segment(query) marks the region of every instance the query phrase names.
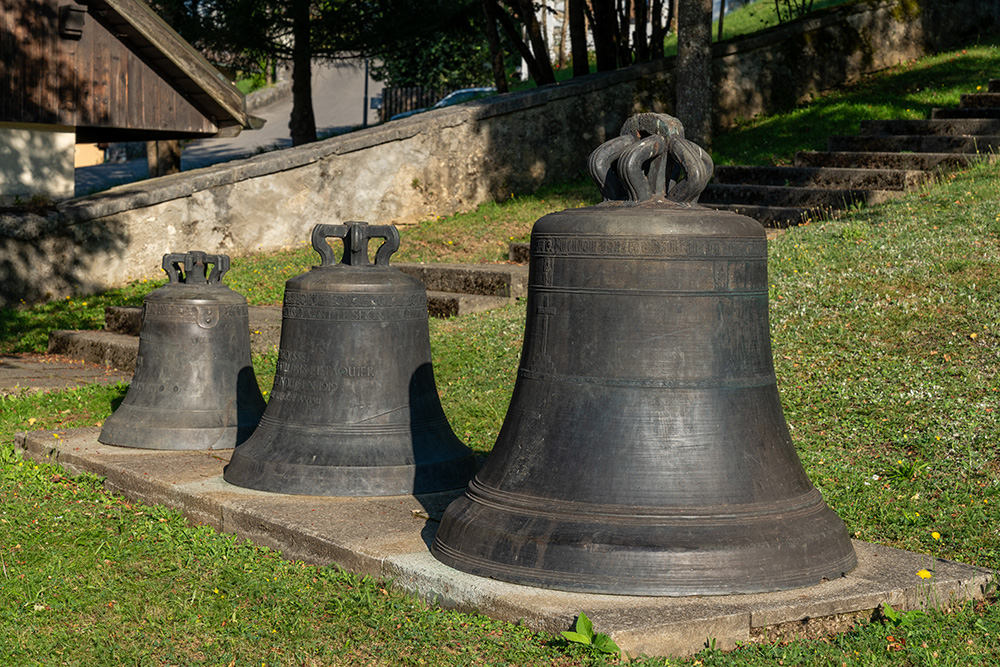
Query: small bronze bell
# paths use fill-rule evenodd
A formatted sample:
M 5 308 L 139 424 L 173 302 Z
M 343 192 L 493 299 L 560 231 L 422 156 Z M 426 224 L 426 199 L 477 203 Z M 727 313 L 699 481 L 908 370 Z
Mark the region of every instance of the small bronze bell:
M 171 282 L 145 296 L 136 367 L 129 389 L 121 405 L 105 422 L 98 440 L 104 444 L 139 448 L 173 450 L 229 449 L 246 440 L 256 427 L 265 406 L 251 363 L 247 300 L 220 282 L 229 267 L 229 256 L 194 252 L 164 255 L 162 265 Z
M 389 256 L 399 248 L 399 236 L 395 227 L 353 222 L 342 225 L 316 225 L 311 240 L 323 263 L 286 283 L 279 355 L 273 389 L 267 409 L 254 436 L 235 451 L 223 477 L 234 485 L 287 494 L 351 496 L 395 495 L 432 492 L 463 487 L 475 472 L 475 460 L 470 449 L 455 437 L 441 407 L 434 380 L 430 354 L 426 291 L 422 283 L 389 266 Z M 344 243 L 343 260 L 337 265 L 327 237 L 340 237 Z M 385 238 L 372 265 L 367 255 L 370 238 Z
M 470 573 L 537 587 L 594 593 L 677 596 L 761 592 L 806 586 L 843 575 L 857 564 L 854 550 L 843 524 L 808 479 L 796 453 L 780 405 L 769 337 L 766 237 L 761 225 L 748 217 L 701 208 L 693 203 L 713 172 L 709 156 L 685 139 L 675 118 L 645 114 L 629 120 L 619 137 L 597 149 L 591 159 L 592 174 L 607 198 L 601 205 L 546 215 L 533 226 L 524 346 L 510 407 L 492 453 L 464 494 L 447 508 L 431 551 L 443 563 Z M 667 189 L 680 168 L 687 178 Z

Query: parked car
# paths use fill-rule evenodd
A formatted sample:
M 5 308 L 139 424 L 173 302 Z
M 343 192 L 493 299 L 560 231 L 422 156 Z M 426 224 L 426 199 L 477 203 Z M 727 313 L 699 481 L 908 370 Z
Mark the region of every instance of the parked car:
M 496 92 L 495 87 L 475 87 L 459 89 L 450 93 L 429 108 L 424 107 L 396 114 L 390 117 L 390 121 L 407 117 L 430 110 L 442 108 L 489 96 Z

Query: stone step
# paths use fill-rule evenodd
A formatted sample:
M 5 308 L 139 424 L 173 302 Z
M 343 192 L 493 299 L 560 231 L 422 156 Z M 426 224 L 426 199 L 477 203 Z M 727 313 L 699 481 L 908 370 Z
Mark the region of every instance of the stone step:
M 1000 119 L 1000 107 L 983 107 L 979 108 L 933 108 L 931 112 L 931 119 Z
M 853 135 L 835 135 L 828 138 L 828 151 L 916 152 L 939 153 L 987 153 L 1000 151 L 1000 136 L 993 135 L 975 136 L 923 136 L 901 135 L 869 136 Z
M 715 166 L 715 183 L 730 184 L 763 185 L 782 185 L 800 187 L 868 189 L 889 190 L 906 190 L 911 189 L 926 181 L 930 177 L 921 170 L 888 169 L 804 167 L 772 166 L 763 167 L 749 166 L 723 166 Z
M 112 306 L 110 307 L 105 307 L 105 317 L 104 330 L 127 335 L 138 336 L 140 331 L 141 326 L 143 307 L 121 306 Z
M 996 157 L 992 155 L 953 153 L 917 153 L 837 151 L 801 151 L 796 154 L 795 164 L 799 166 L 820 167 L 844 167 L 919 170 L 932 171 L 937 170 L 962 168 L 983 159 L 991 160 Z
M 860 122 L 860 134 L 865 136 L 878 135 L 954 136 L 961 135 L 1000 135 L 1000 119 L 982 118 L 969 118 L 965 119 L 881 120 L 864 120 Z
M 806 221 L 814 219 L 827 219 L 832 217 L 832 212 L 828 210 L 798 207 L 764 206 L 748 204 L 709 204 L 705 203 L 704 207 L 722 211 L 730 211 L 750 217 L 758 221 L 766 228 L 782 229 L 800 224 Z
M 988 83 L 988 87 L 987 92 L 996 93 L 1000 92 L 1000 79 L 990 79 Z
M 1000 92 L 987 92 L 983 93 L 974 93 L 962 94 L 960 97 L 960 107 L 965 108 L 1000 107 Z
M 471 264 L 395 263 L 391 264 L 405 273 L 422 281 L 428 291 L 515 298 L 526 295 L 527 267 L 514 264 Z
M 481 312 L 506 305 L 512 302 L 514 298 L 473 294 L 463 294 L 450 292 L 428 291 L 428 306 L 429 316 L 443 318 L 459 316 Z
M 508 247 L 508 257 L 510 262 L 521 264 L 526 264 L 529 262 L 530 252 L 530 242 L 511 242 Z
M 70 358 L 100 364 L 126 372 L 134 372 L 139 340 L 136 336 L 102 330 L 80 331 L 54 330 L 49 332 L 48 353 L 64 355 Z
M 761 206 L 793 207 L 811 209 L 827 209 L 844 208 L 856 203 L 878 204 L 900 195 L 900 191 L 839 188 L 810 188 L 806 187 L 712 184 L 705 188 L 698 202 L 707 206 L 715 204 L 739 204 Z

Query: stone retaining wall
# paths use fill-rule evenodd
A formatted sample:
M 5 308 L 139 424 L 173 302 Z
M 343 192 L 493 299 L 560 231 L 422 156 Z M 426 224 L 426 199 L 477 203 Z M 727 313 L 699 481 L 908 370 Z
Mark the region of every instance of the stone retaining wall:
M 0 306 L 88 292 L 159 274 L 162 254 L 198 249 L 235 256 L 302 245 L 314 224 L 353 220 L 405 224 L 470 208 L 488 200 L 565 179 L 585 169 L 588 154 L 637 111 L 669 112 L 673 107 L 673 58 L 569 82 L 427 113 L 312 144 L 180 174 L 140 182 L 64 203 L 47 216 L 0 214 Z M 740 118 L 788 107 L 820 90 L 993 29 L 1000 23 L 1000 0 L 893 0 L 855 3 L 810 19 L 716 45 L 717 121 L 725 127 Z

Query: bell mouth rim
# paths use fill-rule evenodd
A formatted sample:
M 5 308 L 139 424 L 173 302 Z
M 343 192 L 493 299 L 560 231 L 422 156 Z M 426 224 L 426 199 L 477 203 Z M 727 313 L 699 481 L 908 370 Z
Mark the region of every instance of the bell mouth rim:
M 472 575 L 523 586 L 574 593 L 643 597 L 685 597 L 764 594 L 806 588 L 844 577 L 858 566 L 857 555 L 851 540 L 847 540 L 848 549 L 840 556 L 809 567 L 789 568 L 787 564 L 774 568 L 775 572 L 768 574 L 765 583 L 760 572 L 740 578 L 719 576 L 719 570 L 729 575 L 733 569 L 721 568 L 714 562 L 707 562 L 704 570 L 694 569 L 682 577 L 673 571 L 678 564 L 668 562 L 675 556 L 688 555 L 687 551 L 679 550 L 675 553 L 665 550 L 653 554 L 650 571 L 635 572 L 633 577 L 624 579 L 621 574 L 608 574 L 594 570 L 575 571 L 534 568 L 469 554 L 449 546 L 440 539 L 440 531 L 431 545 L 432 555 L 444 565 Z

